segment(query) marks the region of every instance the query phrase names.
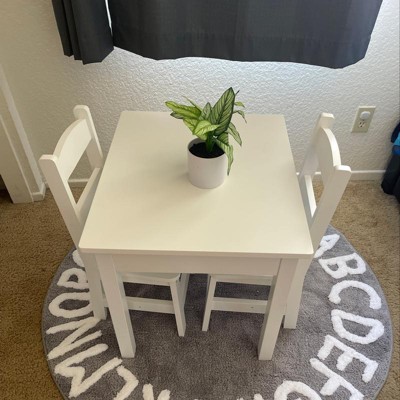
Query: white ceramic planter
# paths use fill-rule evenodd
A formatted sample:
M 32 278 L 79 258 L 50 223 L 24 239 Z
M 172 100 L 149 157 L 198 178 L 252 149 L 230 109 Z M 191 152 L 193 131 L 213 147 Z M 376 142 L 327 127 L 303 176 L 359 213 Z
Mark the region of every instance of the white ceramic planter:
M 211 189 L 220 186 L 224 181 L 227 175 L 228 160 L 225 153 L 218 157 L 212 158 L 201 158 L 194 155 L 189 150 L 193 144 L 203 142 L 199 139 L 194 139 L 189 143 L 187 151 L 188 157 L 188 169 L 189 181 L 195 186 L 205 189 Z

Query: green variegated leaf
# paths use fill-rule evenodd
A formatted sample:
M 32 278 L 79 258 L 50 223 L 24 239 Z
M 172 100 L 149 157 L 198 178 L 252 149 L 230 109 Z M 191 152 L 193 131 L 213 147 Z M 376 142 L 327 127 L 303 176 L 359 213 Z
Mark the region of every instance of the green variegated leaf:
M 218 135 L 217 139 L 223 143 L 227 145 L 229 145 L 229 136 L 227 132 L 225 132 L 223 133 L 219 135 Z
M 198 120 L 196 119 L 190 119 L 186 118 L 182 120 L 185 124 L 191 131 L 194 135 L 194 131 L 198 122 Z
M 208 101 L 207 103 L 203 109 L 201 114 L 201 118 L 202 116 L 204 120 L 209 120 L 212 108 L 210 103 Z
M 201 112 L 201 111 L 196 108 L 196 107 L 181 105 L 171 101 L 168 101 L 164 104 L 169 108 L 175 113 L 180 115 L 185 118 L 196 118 L 196 119 L 200 116 Z
M 195 103 L 187 97 L 185 96 L 183 97 L 193 105 L 191 106 L 193 106 L 199 110 L 201 114 L 202 108 Z
M 228 127 L 231 120 L 232 115 L 234 106 L 235 94 L 232 88 L 227 89 L 221 97 L 214 106 L 211 111 L 210 115 L 210 119 L 211 123 L 221 125 L 215 132 L 217 135 L 224 132 Z
M 241 102 L 235 102 L 234 104 L 237 106 L 245 108 L 245 105 Z
M 242 141 L 240 135 L 235 126 L 231 121 L 227 130 L 227 131 L 236 141 L 239 145 L 242 145 Z
M 177 113 L 173 112 L 170 114 L 170 115 L 175 118 L 179 119 L 183 119 L 185 118 L 181 115 Z
M 237 113 L 242 116 L 242 117 L 246 122 L 247 123 L 245 116 L 245 115 L 244 111 L 240 110 L 235 110 L 234 113 Z
M 200 138 L 204 140 L 207 140 L 202 138 L 207 138 L 207 133 L 215 131 L 219 126 L 220 125 L 214 125 L 209 122 L 210 121 L 203 120 L 198 122 L 196 127 L 193 133 Z
M 233 163 L 233 146 L 231 145 L 227 145 L 221 141 L 217 138 L 216 137 L 215 142 L 217 145 L 219 147 L 224 151 L 228 158 L 228 172 L 227 170 L 228 175 L 229 175 L 232 163 Z

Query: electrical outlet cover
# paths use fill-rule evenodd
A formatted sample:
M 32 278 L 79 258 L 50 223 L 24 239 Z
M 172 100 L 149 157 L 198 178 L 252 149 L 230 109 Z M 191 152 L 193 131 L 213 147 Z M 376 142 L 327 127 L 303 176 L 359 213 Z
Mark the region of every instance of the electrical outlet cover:
M 353 133 L 364 133 L 368 132 L 372 118 L 373 118 L 374 112 L 376 107 L 374 106 L 360 106 L 357 111 L 352 130 Z M 369 118 L 367 119 L 361 119 L 361 114 L 364 112 L 369 112 L 370 114 Z

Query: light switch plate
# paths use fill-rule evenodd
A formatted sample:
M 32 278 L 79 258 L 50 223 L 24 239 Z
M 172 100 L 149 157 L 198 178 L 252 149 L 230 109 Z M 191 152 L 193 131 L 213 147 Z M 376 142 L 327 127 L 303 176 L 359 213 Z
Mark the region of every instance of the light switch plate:
M 353 133 L 364 133 L 368 132 L 372 118 L 373 118 L 374 112 L 376 107 L 374 106 L 360 106 L 357 111 L 352 130 Z M 369 114 L 368 118 L 362 118 L 362 114 L 365 113 L 370 113 Z

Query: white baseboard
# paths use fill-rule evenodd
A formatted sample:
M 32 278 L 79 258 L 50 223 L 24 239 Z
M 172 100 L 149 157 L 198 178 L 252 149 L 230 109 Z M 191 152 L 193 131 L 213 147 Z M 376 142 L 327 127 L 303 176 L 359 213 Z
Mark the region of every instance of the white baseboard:
M 68 184 L 69 182 L 70 187 L 77 188 L 81 187 L 85 187 L 88 181 L 88 178 L 84 178 L 80 179 L 69 179 Z
M 362 170 L 358 171 L 352 171 L 351 180 L 357 181 L 368 180 L 378 181 L 382 180 L 385 170 Z M 80 179 L 71 179 L 69 180 L 69 184 L 70 186 L 75 188 L 84 187 L 88 181 L 87 177 Z
M 42 182 L 40 190 L 37 192 L 31 192 L 32 197 L 33 201 L 39 201 L 43 200 L 45 196 L 47 184 L 43 183 Z M 7 189 L 2 179 L 0 179 L 0 190 L 7 190 Z
M 89 179 L 87 178 L 82 178 L 80 179 L 69 179 L 68 182 L 70 187 L 73 188 L 84 188 L 86 185 Z M 43 185 L 45 189 L 49 189 L 47 182 Z M 39 194 L 38 192 L 37 194 Z
M 351 180 L 357 180 L 355 181 L 362 180 L 382 180 L 385 170 L 364 170 L 359 171 L 352 171 Z
M 36 192 L 33 192 L 32 195 L 33 201 L 40 201 L 44 199 L 46 191 L 46 186 L 43 182 L 41 185 L 40 191 Z

